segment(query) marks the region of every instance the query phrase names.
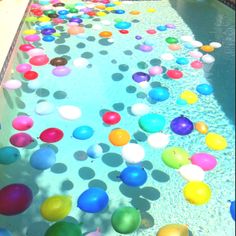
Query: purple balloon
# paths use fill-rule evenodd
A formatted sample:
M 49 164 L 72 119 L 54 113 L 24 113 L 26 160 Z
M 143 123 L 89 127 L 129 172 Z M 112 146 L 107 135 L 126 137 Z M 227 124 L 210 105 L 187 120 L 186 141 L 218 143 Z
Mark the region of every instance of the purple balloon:
M 34 140 L 29 134 L 25 133 L 21 132 L 23 133 L 18 133 L 11 136 L 10 141 L 11 144 L 17 147 L 25 147 L 29 145 L 33 142 L 34 142 Z
M 139 46 L 139 50 L 140 50 L 144 52 L 149 52 L 153 50 L 153 47 L 149 45 L 144 44 Z
M 182 136 L 190 134 L 193 131 L 194 127 L 193 122 L 187 118 L 183 116 L 179 116 L 181 117 L 178 117 L 172 120 L 171 124 L 170 126 L 172 131 L 177 134 L 180 135 L 184 135 Z
M 65 66 L 59 66 L 55 68 L 55 70 L 54 68 L 52 72 L 53 74 L 54 75 L 59 77 L 66 76 L 71 72 L 70 68 L 69 68 Z
M 74 22 L 79 24 L 83 22 L 83 20 L 79 18 L 72 18 L 68 21 L 70 22 Z
M 132 77 L 133 80 L 138 83 L 146 81 L 149 81 L 151 77 L 150 76 L 149 74 L 142 72 L 137 72 L 133 74 Z
M 142 37 L 138 35 L 134 37 L 138 40 L 141 40 L 142 38 Z
M 40 32 L 44 35 L 50 35 L 56 32 L 56 30 L 52 28 L 46 28 L 48 29 L 44 29 Z
M 166 27 L 171 29 L 175 29 L 177 27 L 173 24 L 169 24 L 171 23 L 165 25 Z

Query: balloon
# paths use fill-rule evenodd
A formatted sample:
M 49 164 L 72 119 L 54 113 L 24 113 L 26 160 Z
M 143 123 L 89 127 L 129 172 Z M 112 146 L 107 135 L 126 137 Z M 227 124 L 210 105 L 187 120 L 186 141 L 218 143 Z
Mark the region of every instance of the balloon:
M 53 58 L 50 62 L 51 65 L 54 66 L 63 66 L 67 64 L 68 63 L 66 59 L 62 57 L 55 57 L 57 58 Z
M 33 67 L 29 64 L 25 63 L 26 64 L 20 64 L 16 67 L 16 71 L 20 73 L 25 73 L 31 70 L 32 68 Z
M 127 130 L 121 129 L 114 129 L 116 130 L 112 130 L 109 135 L 109 141 L 115 146 L 123 146 L 127 144 L 130 140 L 130 135 Z
M 73 131 L 73 137 L 80 140 L 84 140 L 88 139 L 92 137 L 94 133 L 94 131 L 91 127 L 87 126 L 81 126 L 77 128 Z
M 79 26 L 71 26 L 69 27 L 67 33 L 68 31 L 68 34 L 72 35 L 76 35 L 81 34 L 85 32 L 84 28 Z
M 22 115 L 17 117 L 13 120 L 12 124 L 13 128 L 17 129 L 15 130 L 24 131 L 30 129 L 33 125 L 34 121 L 33 123 L 32 117 L 31 119 L 29 116 Z
M 178 170 L 181 176 L 188 181 L 203 181 L 205 176 L 205 173 L 203 169 L 197 165 L 190 164 L 186 164 L 188 165 L 185 165 L 179 168 L 179 170 Z
M 181 40 L 185 42 L 190 42 L 194 40 L 192 35 L 185 35 L 181 37 Z
M 213 93 L 213 87 L 211 85 L 207 84 L 201 84 L 196 87 L 197 92 L 203 95 L 209 95 Z
M 167 88 L 165 87 L 159 87 L 151 89 L 149 93 L 148 94 L 151 99 L 157 102 L 163 101 L 167 100 L 170 96 L 170 94 Z
M 0 229 L 0 236 L 12 236 L 12 235 L 7 229 L 1 228 Z
M 112 32 L 108 31 L 101 31 L 103 32 L 99 33 L 99 36 L 103 38 L 108 38 L 112 37 Z
M 150 79 L 150 75 L 143 72 L 137 72 L 133 74 L 132 77 L 133 80 L 138 83 L 145 81 L 149 81 Z
M 153 114 L 149 113 L 150 114 L 143 115 L 139 120 L 139 124 L 140 128 L 146 132 L 151 133 L 155 133 L 161 131 L 164 127 L 166 122 L 164 117 L 161 115 L 157 114 Z
M 10 146 L 8 146 L 0 148 L 0 164 L 7 165 L 11 164 L 17 161 L 21 156 L 19 150 L 15 148 Z
M 208 126 L 203 122 L 200 121 L 195 123 L 195 128 L 199 133 L 203 134 L 207 134 L 208 130 Z
M 102 236 L 100 229 L 99 228 L 94 232 L 92 232 L 85 235 L 86 236 Z
M 181 71 L 177 70 L 168 70 L 167 72 L 167 76 L 172 79 L 179 79 L 183 77 L 183 73 Z
M 29 42 L 35 42 L 40 40 L 40 36 L 36 34 L 32 34 L 34 35 L 28 35 L 24 36 L 24 39 Z
M 148 29 L 150 30 L 146 30 L 147 33 L 152 35 L 157 33 L 157 31 L 153 29 Z
M 87 150 L 87 154 L 89 157 L 94 159 L 102 157 L 103 153 L 103 149 L 102 148 L 99 144 L 94 144 L 96 145 L 91 145 Z
M 131 27 L 131 23 L 122 21 L 117 23 L 116 22 L 115 27 L 118 29 L 127 29 Z
M 205 52 L 212 52 L 216 49 L 215 48 L 209 45 L 204 45 L 200 47 L 201 50 Z
M 208 54 L 207 54 L 203 56 L 202 57 L 202 61 L 205 63 L 210 64 L 214 62 L 215 62 L 215 58 L 212 56 Z
M 103 189 L 97 188 L 89 188 L 89 189 L 83 192 L 78 199 L 77 206 L 78 207 L 83 211 L 90 213 L 95 213 L 99 212 L 103 210 L 107 207 L 109 200 L 109 198 L 107 194 Z
M 235 201 L 233 201 L 231 202 L 230 211 L 231 215 L 234 220 L 235 220 Z
M 141 216 L 139 210 L 136 209 L 132 207 L 119 207 L 112 215 L 111 222 L 113 227 L 115 231 L 121 234 L 128 234 L 132 233 L 138 229 L 140 227 L 141 223 Z
M 14 90 L 18 89 L 22 86 L 22 82 L 19 80 L 12 79 L 7 81 L 2 83 L 3 88 L 7 89 L 8 90 Z
M 44 236 L 65 236 L 63 235 L 72 236 L 82 236 L 81 227 L 81 225 L 79 224 L 72 223 L 68 222 L 64 222 L 62 221 L 54 224 L 49 227 Z
M 119 113 L 115 112 L 106 112 L 103 116 L 102 118 L 104 123 L 111 125 L 113 125 L 119 123 L 121 119 L 121 115 L 120 117 Z
M 209 186 L 203 182 L 199 181 L 191 181 L 186 184 L 183 190 L 184 196 L 187 201 L 192 204 L 197 205 L 202 205 L 206 203 L 210 200 L 211 196 L 211 190 Z
M 194 61 L 190 64 L 192 68 L 197 69 L 201 69 L 203 67 L 203 63 L 201 61 L 195 60 L 197 61 Z
M 142 103 L 137 103 L 133 105 L 132 104 L 131 110 L 132 114 L 136 116 L 141 116 L 146 114 L 150 112 L 151 108 L 147 105 Z
M 172 120 L 170 126 L 171 130 L 175 133 L 179 135 L 187 135 L 191 133 L 192 133 L 193 129 L 194 129 L 194 125 L 193 125 L 192 121 L 187 118 L 183 116 L 179 116 L 181 117 L 178 117 Z
M 24 51 L 22 52 L 27 52 L 32 49 L 35 48 L 33 45 L 29 44 L 22 44 L 21 46 L 20 44 L 19 50 Z
M 181 49 L 181 46 L 177 44 L 169 44 L 168 47 L 170 50 L 175 51 L 176 51 Z M 183 59 L 181 63 L 178 59 L 178 64 L 180 64 L 185 65 L 183 64 L 188 64 L 186 59 L 184 62 Z
M 149 75 L 152 76 L 158 75 L 162 74 L 163 70 L 163 68 L 159 66 L 154 66 L 150 68 L 149 71 Z
M 209 148 L 213 150 L 219 151 L 217 150 L 223 150 L 228 146 L 227 141 L 224 137 L 218 134 L 214 133 L 208 133 L 205 140 L 208 147 Z
M 168 134 L 160 133 L 155 133 L 150 135 L 149 134 L 148 141 L 147 139 L 149 145 L 154 148 L 164 148 L 169 144 L 170 140 L 169 141 L 169 136 Z
M 175 224 L 168 224 L 170 225 L 163 226 L 158 232 L 156 236 L 188 236 L 189 234 L 188 226 L 187 225 Z
M 80 108 L 76 107 L 77 106 L 66 105 L 64 106 L 62 106 L 58 108 L 59 113 L 62 118 L 69 120 L 75 120 L 79 118 L 80 118 L 81 114 L 81 112 Z
M 0 214 L 10 216 L 19 214 L 25 211 L 31 204 L 33 199 L 33 195 L 31 189 L 27 186 L 23 184 L 11 184 L 6 186 L 0 190 Z
M 43 202 L 40 208 L 40 212 L 43 218 L 49 221 L 57 221 L 63 219 L 68 215 L 71 210 L 72 206 L 72 201 L 70 196 L 58 195 L 47 198 L 44 202 Z
M 192 40 L 191 42 L 190 40 L 190 44 L 193 46 L 191 47 L 199 47 L 203 46 L 202 42 L 196 40 Z
M 142 167 L 138 166 L 128 166 L 122 171 L 119 177 L 122 181 L 125 184 L 132 187 L 137 187 L 141 186 L 146 183 L 147 179 L 147 174 L 145 170 Z
M 153 49 L 153 47 L 149 45 L 144 44 L 139 46 L 139 50 L 143 52 L 151 52 Z
M 161 55 L 161 59 L 163 60 L 170 61 L 174 59 L 174 56 L 170 53 L 165 53 Z
M 212 42 L 209 44 L 211 47 L 218 48 L 222 47 L 222 44 L 218 42 Z
M 180 65 L 186 65 L 190 62 L 189 61 L 188 59 L 184 57 L 179 57 L 181 58 L 177 58 L 176 63 Z
M 24 133 L 19 133 L 12 135 L 10 138 L 10 143 L 15 146 L 18 147 L 25 147 L 29 145 L 33 142 L 34 142 L 33 138 L 28 134 Z
M 135 143 L 130 143 L 123 146 L 122 151 L 122 156 L 124 160 L 130 163 L 139 163 L 143 160 L 145 156 L 145 152 L 144 148 L 140 145 Z
M 54 110 L 54 105 L 49 102 L 45 101 L 44 101 L 42 102 L 41 102 L 36 105 L 35 112 L 40 115 L 47 115 L 53 112 Z
M 173 37 L 168 37 L 167 39 L 166 37 L 166 42 L 170 44 L 177 44 L 179 42 L 178 39 L 177 39 Z
M 49 168 L 53 166 L 55 164 L 56 160 L 56 156 L 54 150 L 49 147 L 44 147 L 46 148 L 41 148 L 33 153 L 31 156 L 30 161 L 31 166 L 36 169 L 40 170 L 44 170 Z
M 199 166 L 205 171 L 208 171 L 214 169 L 217 164 L 217 161 L 215 157 L 207 153 L 197 153 L 193 155 L 192 154 L 191 160 L 192 164 Z
M 41 133 L 39 138 L 44 142 L 49 143 L 54 143 L 59 141 L 63 138 L 64 134 L 60 129 L 56 128 L 49 128 L 45 130 Z
M 42 66 L 48 64 L 49 60 L 48 56 L 46 55 L 39 55 L 37 56 L 32 57 L 29 61 L 30 63 L 31 64 L 35 66 Z
M 39 48 L 32 48 L 34 49 L 29 49 L 31 50 L 27 51 L 27 55 L 28 54 L 30 58 L 37 56 L 40 56 L 45 55 L 45 51 L 43 49 Z
M 160 26 L 159 27 L 158 25 L 157 30 L 162 31 L 166 31 L 167 29 L 167 27 L 162 25 Z
M 177 27 L 173 24 L 169 23 L 165 25 L 167 28 L 171 29 L 175 29 Z
M 56 30 L 52 28 L 46 28 L 44 29 L 40 32 L 44 35 L 50 35 L 56 32 Z
M 189 104 L 193 104 L 197 102 L 198 101 L 198 97 L 194 92 L 187 90 L 185 90 L 185 91 L 181 93 L 180 98 L 184 100 Z
M 165 164 L 169 167 L 171 168 L 178 169 L 182 166 L 186 165 L 190 163 L 189 159 L 190 157 L 188 153 L 182 148 L 176 147 L 172 147 L 165 149 L 162 154 L 162 159 Z
M 34 71 L 26 71 L 28 72 L 24 73 L 24 78 L 27 80 L 33 80 L 38 78 L 38 73 Z
M 83 68 L 87 66 L 88 66 L 89 62 L 86 58 L 78 57 L 80 58 L 75 59 L 73 62 L 74 66 L 79 69 Z
M 83 22 L 83 20 L 79 18 L 74 18 L 74 17 L 70 19 L 69 22 L 74 22 L 79 24 Z
M 60 77 L 66 76 L 71 72 L 70 68 L 69 68 L 65 66 L 59 66 L 52 70 L 53 75 Z
M 198 59 L 202 57 L 204 55 L 202 53 L 197 50 L 192 50 L 194 51 L 190 51 L 189 54 L 191 56 L 194 58 L 197 58 Z

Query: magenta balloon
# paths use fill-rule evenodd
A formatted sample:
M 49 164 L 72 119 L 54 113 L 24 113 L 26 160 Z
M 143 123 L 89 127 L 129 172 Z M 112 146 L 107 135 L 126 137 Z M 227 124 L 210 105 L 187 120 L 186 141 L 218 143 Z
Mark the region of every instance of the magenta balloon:
M 215 157 L 209 154 L 205 153 L 198 153 L 194 154 L 191 158 L 191 160 L 192 164 L 197 165 L 203 169 L 204 171 L 208 171 L 214 169 L 217 164 L 217 161 Z
M 16 215 L 21 213 L 25 211 L 31 204 L 33 199 L 33 195 L 31 189 L 27 186 L 23 184 L 13 184 L 6 186 L 0 190 L 0 214 L 11 216 L 9 215 Z
M 25 147 L 29 145 L 33 142 L 34 142 L 33 138 L 28 134 L 24 133 L 18 133 L 13 135 L 12 135 L 10 139 L 10 143 L 15 146 L 18 147 Z
M 29 62 L 31 62 L 29 63 L 35 66 L 42 66 L 48 64 L 49 60 L 48 56 L 46 55 L 39 55 L 32 57 Z
M 40 36 L 36 34 L 32 35 L 28 35 L 24 37 L 25 40 L 29 42 L 35 42 L 40 40 Z
M 32 68 L 33 67 L 29 64 L 25 63 L 26 64 L 20 64 L 16 67 L 16 71 L 20 73 L 25 73 L 31 70 Z
M 21 115 L 23 116 L 19 116 L 14 119 L 12 123 L 13 128 L 17 129 L 15 130 L 24 131 L 30 129 L 33 125 L 34 122 L 33 121 L 29 116 L 27 116 Z
M 52 72 L 53 74 L 54 75 L 59 77 L 66 76 L 71 72 L 70 68 L 63 66 L 59 66 L 55 68 L 55 70 L 54 68 Z
M 149 71 L 149 75 L 153 76 L 158 75 L 159 75 L 163 72 L 163 68 L 159 66 L 154 66 L 150 68 Z

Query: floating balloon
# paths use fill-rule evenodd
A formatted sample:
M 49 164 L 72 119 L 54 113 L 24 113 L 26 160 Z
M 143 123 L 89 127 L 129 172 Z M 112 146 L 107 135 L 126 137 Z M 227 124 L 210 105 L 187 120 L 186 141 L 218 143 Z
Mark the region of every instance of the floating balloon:
M 167 39 L 166 37 L 166 42 L 169 44 L 177 44 L 179 42 L 178 39 L 177 39 L 173 37 L 168 37 Z
M 167 29 L 167 27 L 163 25 L 161 25 L 157 27 L 157 30 L 162 31 L 166 31 Z
M 79 69 L 86 67 L 89 63 L 89 61 L 85 58 L 80 57 L 76 59 L 73 61 L 74 66 Z
M 54 110 L 55 109 L 53 104 L 49 102 L 45 101 L 41 102 L 36 105 L 35 112 L 40 115 L 47 115 L 53 112 Z
M 102 118 L 104 123 L 111 125 L 113 125 L 119 123 L 121 119 L 121 115 L 120 117 L 119 113 L 115 112 L 106 112 L 103 116 Z
M 58 195 L 47 198 L 44 202 L 43 202 L 40 208 L 40 212 L 43 218 L 49 221 L 56 221 L 64 219 L 68 215 L 71 210 L 72 206 L 72 201 L 70 196 Z
M 149 93 L 148 94 L 151 99 L 157 102 L 159 102 L 167 100 L 170 96 L 170 94 L 167 88 L 163 87 L 158 87 L 151 89 Z
M 209 186 L 203 182 L 199 181 L 191 181 L 186 184 L 183 190 L 184 196 L 187 201 L 192 204 L 197 205 L 201 205 L 205 204 L 210 200 L 211 196 L 211 190 Z
M 29 60 L 30 64 L 34 65 L 35 66 L 42 66 L 48 64 L 49 60 L 48 56 L 46 55 L 38 55 L 40 56 L 35 56 L 33 57 Z
M 53 75 L 60 77 L 67 76 L 69 74 L 70 74 L 71 71 L 70 68 L 69 68 L 65 66 L 59 66 L 52 70 Z
M 73 131 L 73 137 L 80 140 L 84 140 L 88 139 L 92 137 L 94 133 L 94 131 L 91 127 L 87 126 L 81 126 L 77 128 Z
M 139 46 L 139 50 L 143 52 L 151 52 L 153 49 L 153 47 L 149 45 L 143 44 Z
M 55 153 L 53 149 L 49 147 L 43 147 L 36 151 L 31 155 L 30 162 L 31 166 L 36 169 L 41 170 L 45 170 L 52 167 L 55 163 L 56 161 L 56 157 Z
M 149 81 L 150 79 L 150 75 L 146 73 L 142 72 L 137 72 L 133 74 L 132 77 L 133 80 L 138 83 L 145 81 Z
M 69 27 L 67 33 L 68 31 L 68 34 L 72 35 L 76 35 L 81 34 L 85 32 L 84 28 L 80 26 L 71 26 Z
M 164 69 L 160 66 L 154 66 L 150 68 L 149 71 L 149 75 L 152 76 L 158 75 L 162 74 L 163 70 Z
M 171 130 L 175 133 L 179 135 L 187 135 L 191 133 L 192 133 L 193 129 L 194 129 L 194 125 L 193 125 L 192 121 L 187 118 L 183 116 L 179 116 L 181 117 L 178 117 L 172 120 L 170 126 Z
M 117 23 L 116 22 L 115 27 L 118 29 L 127 29 L 131 27 L 131 23 L 122 21 Z
M 10 138 L 10 142 L 13 146 L 20 147 L 25 147 L 29 145 L 33 142 L 34 142 L 34 140 L 29 134 L 23 133 L 19 133 L 12 135 Z
M 127 130 L 121 129 L 114 129 L 116 130 L 112 130 L 109 135 L 109 141 L 115 146 L 123 146 L 127 144 L 130 140 L 130 135 Z
M 132 207 L 119 207 L 112 215 L 111 222 L 113 227 L 115 231 L 121 234 L 128 234 L 132 233 L 138 229 L 140 227 L 141 223 L 141 216 L 140 211 Z
M 212 46 L 208 45 L 204 45 L 200 47 L 201 50 L 205 52 L 212 52 L 216 49 Z
M 179 57 L 181 58 L 177 58 L 176 63 L 180 65 L 186 65 L 190 62 L 189 61 L 188 59 L 184 57 Z
M 185 151 L 185 149 L 177 147 L 172 147 L 165 149 L 163 153 L 162 154 L 162 159 L 165 164 L 169 167 L 171 168 L 178 169 L 182 166 L 189 164 L 190 162 L 189 158 L 190 158 L 189 154 Z
M 222 44 L 218 42 L 211 42 L 209 45 L 214 48 L 218 48 L 222 47 Z
M 87 150 L 87 154 L 89 157 L 94 159 L 102 157 L 103 153 L 103 149 L 102 148 L 99 144 L 94 144 L 96 145 L 91 145 Z
M 119 177 L 122 181 L 125 184 L 132 187 L 137 187 L 141 186 L 146 183 L 147 179 L 147 174 L 145 170 L 142 167 L 138 166 L 128 166 L 122 171 Z
M 45 130 L 41 133 L 39 139 L 40 137 L 41 141 L 48 143 L 54 143 L 59 141 L 63 138 L 64 134 L 60 129 L 56 128 L 49 128 Z
M 99 36 L 103 38 L 108 38 L 112 37 L 112 32 L 108 31 L 101 31 L 103 32 L 99 33 Z
M 215 157 L 207 153 L 197 153 L 193 155 L 192 154 L 191 160 L 192 164 L 200 166 L 204 171 L 208 171 L 214 169 L 217 164 L 217 161 Z
M 193 47 L 197 48 L 203 46 L 202 42 L 195 40 L 193 40 L 189 42 L 192 46 Z
M 64 106 L 62 106 L 58 108 L 58 111 L 61 117 L 68 120 L 75 120 L 81 117 L 81 112 L 80 108 L 76 107 L 77 106 L 66 105 Z
M 201 61 L 195 60 L 197 61 L 194 61 L 190 64 L 192 68 L 196 69 L 200 69 L 203 68 L 203 64 L 204 65 Z
M 195 123 L 195 128 L 199 133 L 203 134 L 207 134 L 208 130 L 208 126 L 203 122 L 200 121 Z
M 182 49 L 181 48 L 181 46 L 177 44 L 169 44 L 168 47 L 170 50 L 175 51 Z M 183 61 L 179 63 L 183 63 L 185 63 L 181 65 L 188 64 L 187 61 L 187 60 L 184 62 Z
M 166 122 L 164 117 L 162 115 L 156 114 L 152 114 L 150 113 L 143 116 L 139 119 L 139 124 L 140 128 L 146 132 L 151 133 L 155 133 L 160 131 L 163 130 L 164 127 Z
M 63 66 L 67 64 L 68 63 L 66 59 L 62 57 L 55 57 L 57 58 L 53 58 L 50 62 L 51 65 L 54 66 Z
M 213 150 L 219 151 L 220 150 L 224 150 L 226 148 L 228 144 L 227 145 L 227 140 L 222 136 L 218 134 L 214 133 L 208 133 L 206 136 L 206 143 L 208 147 L 209 148 Z
M 20 131 L 24 131 L 30 129 L 33 125 L 34 121 L 33 123 L 32 117 L 31 119 L 29 116 L 22 115 L 17 117 L 13 120 L 12 124 L 13 128 Z
M 212 56 L 208 54 L 207 54 L 203 56 L 202 57 L 202 61 L 207 64 L 211 64 L 211 63 L 215 62 L 215 58 Z
M 211 95 L 213 92 L 213 87 L 209 84 L 201 84 L 196 87 L 197 92 L 203 95 Z
M 147 33 L 152 35 L 157 33 L 157 31 L 153 29 L 148 29 L 150 30 L 146 30 Z
M 124 160 L 130 163 L 139 163 L 143 160 L 145 156 L 145 152 L 143 147 L 141 145 L 134 143 L 130 143 L 123 146 L 122 151 L 122 156 Z
M 235 219 L 235 201 L 232 201 L 230 207 L 230 212 L 233 219 L 234 221 Z
M 193 104 L 197 102 L 198 101 L 198 97 L 194 92 L 187 90 L 183 91 L 180 95 L 180 98 L 184 100 L 189 104 Z
M 168 134 L 160 133 L 156 133 L 149 135 L 148 140 L 147 140 L 149 145 L 154 148 L 164 148 L 169 144 L 170 140 L 169 136 Z
M 203 181 L 205 176 L 205 173 L 203 169 L 197 165 L 192 164 L 188 164 L 179 168 L 179 170 L 178 170 L 181 176 L 188 181 Z
M 29 49 L 31 50 L 27 51 L 27 55 L 28 54 L 30 58 L 37 56 L 45 55 L 45 51 L 43 49 L 39 48 L 32 48 L 34 49 Z
M 14 90 L 18 89 L 22 86 L 22 82 L 19 80 L 12 79 L 7 81 L 3 83 L 2 84 L 3 88 L 7 89 L 8 90 Z
M 170 224 L 165 226 L 164 226 L 158 231 L 157 236 L 188 236 L 189 234 L 188 226 L 187 225 L 175 224 Z
M 31 204 L 33 199 L 33 195 L 31 189 L 27 186 L 23 184 L 11 184 L 6 186 L 0 190 L 0 214 L 10 216 L 19 214 L 25 211 Z
M 34 71 L 26 71 L 28 72 L 24 73 L 24 78 L 27 80 L 33 80 L 38 78 L 38 73 Z
M 150 112 L 151 108 L 147 105 L 142 103 L 137 103 L 131 106 L 131 111 L 133 115 L 137 116 L 141 116 L 146 114 Z
M 20 44 L 19 50 L 24 51 L 22 52 L 27 52 L 32 49 L 35 48 L 33 45 L 29 44 L 22 44 L 21 46 Z
M 194 51 L 190 51 L 189 54 L 191 56 L 194 58 L 197 58 L 198 59 L 202 57 L 204 55 L 202 53 L 197 50 L 192 50 Z
M 177 70 L 168 70 L 167 72 L 167 76 L 172 79 L 179 79 L 183 77 L 183 73 L 181 71 Z
M 103 210 L 107 207 L 109 200 L 109 198 L 107 194 L 103 189 L 97 188 L 89 188 L 89 189 L 83 192 L 78 199 L 77 206 L 78 207 L 83 211 L 90 213 L 95 213 L 99 212 Z
M 82 236 L 81 225 L 79 224 L 72 223 L 68 222 L 64 222 L 62 221 L 54 224 L 49 227 L 44 236 L 57 236 L 61 235 L 74 236 Z
M 170 61 L 174 59 L 174 56 L 170 53 L 165 53 L 161 55 L 161 59 L 163 60 Z
M 26 64 L 20 64 L 16 67 L 16 71 L 20 73 L 25 73 L 31 70 L 32 68 L 33 67 L 29 64 L 25 63 Z
M 102 236 L 100 229 L 98 228 L 96 231 L 92 232 L 89 233 L 84 236 Z
M 28 35 L 24 36 L 24 39 L 29 42 L 35 42 L 40 40 L 40 36 L 36 34 L 32 34 L 34 35 Z
M 0 164 L 7 165 L 11 164 L 17 161 L 21 156 L 19 150 L 15 148 L 10 146 L 8 146 L 0 148 Z
M 0 235 L 3 236 L 11 236 L 13 235 L 9 232 L 11 231 L 6 230 L 8 229 L 0 228 Z

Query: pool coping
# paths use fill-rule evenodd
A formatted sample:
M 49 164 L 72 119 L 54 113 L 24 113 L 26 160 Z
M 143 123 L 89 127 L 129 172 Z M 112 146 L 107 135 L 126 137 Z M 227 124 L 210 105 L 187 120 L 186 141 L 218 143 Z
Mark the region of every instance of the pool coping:
M 234 10 L 235 10 L 235 7 L 236 3 L 231 1 L 232 0 L 218 0 L 223 3 Z

